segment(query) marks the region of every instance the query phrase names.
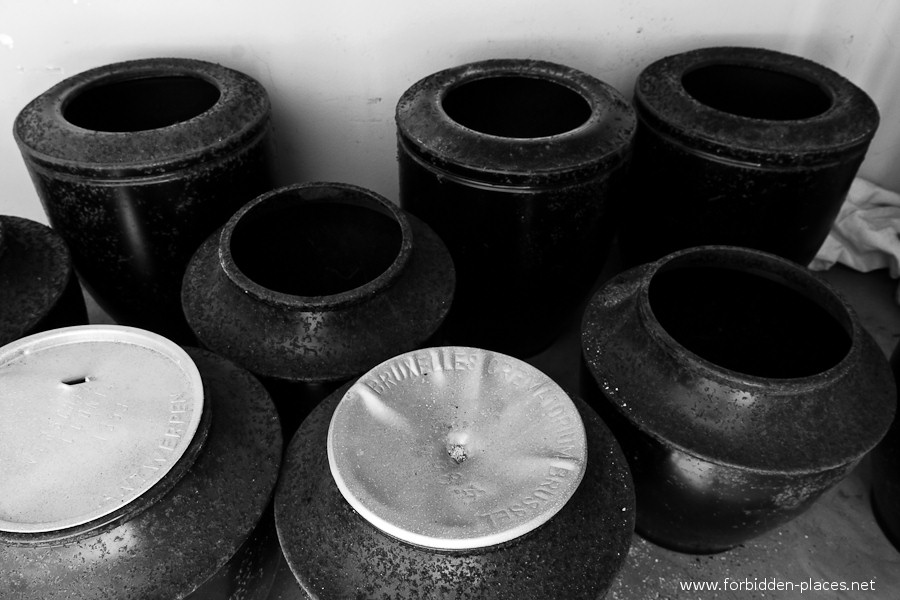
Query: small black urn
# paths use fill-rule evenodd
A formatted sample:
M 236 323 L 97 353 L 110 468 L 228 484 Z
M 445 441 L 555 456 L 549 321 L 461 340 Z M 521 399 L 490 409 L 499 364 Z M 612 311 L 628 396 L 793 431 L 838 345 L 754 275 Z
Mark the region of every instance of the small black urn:
M 592 398 L 624 449 L 636 483 L 638 532 L 663 545 L 688 552 L 723 551 L 783 524 L 806 510 L 820 495 L 840 481 L 883 437 L 896 410 L 894 382 L 885 356 L 841 296 L 804 267 L 767 253 L 738 247 L 707 246 L 683 250 L 622 273 L 605 284 L 590 301 L 583 319 L 582 344 L 588 384 L 584 394 Z
M 236 362 L 261 378 L 273 394 L 289 436 L 315 404 L 345 382 L 391 356 L 425 345 L 438 333 L 452 301 L 455 281 L 453 263 L 443 243 L 426 224 L 406 213 L 384 197 L 357 186 L 338 183 L 304 183 L 276 189 L 247 204 L 200 247 L 188 266 L 183 285 L 183 306 L 188 323 L 202 345 Z

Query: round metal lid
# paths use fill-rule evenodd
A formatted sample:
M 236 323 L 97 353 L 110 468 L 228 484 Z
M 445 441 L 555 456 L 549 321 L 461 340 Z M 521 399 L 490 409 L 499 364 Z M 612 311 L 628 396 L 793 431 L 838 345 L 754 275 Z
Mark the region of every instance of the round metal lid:
M 509 541 L 537 528 L 558 513 L 579 486 L 587 465 L 587 445 L 584 425 L 574 403 L 554 381 L 527 363 L 499 353 L 467 347 L 441 347 L 410 352 L 386 361 L 362 376 L 343 396 L 332 417 L 326 441 L 330 471 L 342 495 L 359 514 L 383 532 L 409 543 L 434 549 L 461 550 L 480 548 Z
M 109 325 L 90 325 L 57 329 L 29 336 L 0 348 L 0 480 L 0 531 L 19 533 L 53 532 L 95 521 L 128 505 L 161 480 L 182 456 L 196 433 L 203 410 L 203 383 L 193 360 L 174 342 L 145 330 Z

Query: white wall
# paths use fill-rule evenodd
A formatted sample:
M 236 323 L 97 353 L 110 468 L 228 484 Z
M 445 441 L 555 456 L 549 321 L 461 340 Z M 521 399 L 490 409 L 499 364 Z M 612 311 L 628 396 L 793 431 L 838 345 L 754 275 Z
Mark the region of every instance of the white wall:
M 206 59 L 244 71 L 260 80 L 272 97 L 280 159 L 287 167 L 284 181 L 331 180 L 361 184 L 396 200 L 397 187 L 394 110 L 399 95 L 417 79 L 449 66 L 491 57 L 524 57 L 550 60 L 584 70 L 615 86 L 629 98 L 637 72 L 654 59 L 687 49 L 722 44 L 760 46 L 806 56 L 843 74 L 872 95 L 882 113 L 882 123 L 861 174 L 888 188 L 900 190 L 900 131 L 900 2 L 889 0 L 546 0 L 318 0 L 0 0 L 0 212 L 46 221 L 11 134 L 14 117 L 26 103 L 62 79 L 91 67 L 130 59 L 166 55 Z

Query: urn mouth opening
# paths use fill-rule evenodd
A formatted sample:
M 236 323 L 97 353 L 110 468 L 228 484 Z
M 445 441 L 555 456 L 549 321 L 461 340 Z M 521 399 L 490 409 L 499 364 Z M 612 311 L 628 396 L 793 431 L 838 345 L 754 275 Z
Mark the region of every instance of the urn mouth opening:
M 798 277 L 789 266 L 776 261 L 750 260 L 737 254 L 726 253 L 718 257 L 699 254 L 683 254 L 664 263 L 652 274 L 647 289 L 648 305 L 659 325 L 678 345 L 714 365 L 745 375 L 770 379 L 794 379 L 815 376 L 835 367 L 850 353 L 853 336 L 853 325 L 845 307 L 834 294 L 810 278 Z
M 818 84 L 806 78 L 789 72 L 756 66 L 735 64 L 707 64 L 685 72 L 680 82 L 688 95 L 698 102 L 721 112 L 752 119 L 779 121 L 802 120 L 818 116 L 829 110 L 833 104 L 832 96 Z
M 449 118 L 458 124 L 477 132 L 493 136 L 517 139 L 539 138 L 560 135 L 577 129 L 585 124 L 592 116 L 592 106 L 584 96 L 562 83 L 536 77 L 508 75 L 504 76 L 486 77 L 463 82 L 449 89 L 441 100 L 442 108 Z
M 324 303 L 338 305 L 359 295 L 361 289 L 388 284 L 401 268 L 409 256 L 411 234 L 407 220 L 391 203 L 363 189 L 345 185 L 313 185 L 288 188 L 265 195 L 238 213 L 224 231 L 221 250 L 225 270 L 233 280 L 261 298 L 306 304 Z
M 112 133 L 128 133 L 159 129 L 179 124 L 201 115 L 213 107 L 220 100 L 221 92 L 216 85 L 201 77 L 189 75 L 148 75 L 135 77 L 103 79 L 74 92 L 62 105 L 62 116 L 71 124 L 84 129 Z

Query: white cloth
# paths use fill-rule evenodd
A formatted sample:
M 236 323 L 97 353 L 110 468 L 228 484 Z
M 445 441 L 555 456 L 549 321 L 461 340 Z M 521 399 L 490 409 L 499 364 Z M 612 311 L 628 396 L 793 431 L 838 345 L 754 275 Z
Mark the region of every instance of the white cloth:
M 900 195 L 857 177 L 852 185 L 828 236 L 809 267 L 814 270 L 826 270 L 837 262 L 863 272 L 887 267 L 892 278 L 900 277 Z

